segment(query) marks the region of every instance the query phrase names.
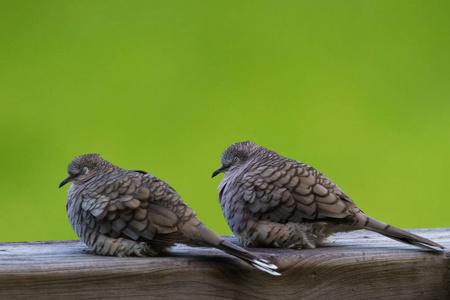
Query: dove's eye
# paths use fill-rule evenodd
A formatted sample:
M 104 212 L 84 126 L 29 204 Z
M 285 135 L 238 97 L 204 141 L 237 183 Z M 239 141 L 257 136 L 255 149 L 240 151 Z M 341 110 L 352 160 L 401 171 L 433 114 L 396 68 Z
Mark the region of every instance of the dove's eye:
M 236 155 L 233 159 L 233 163 L 237 163 L 235 162 L 239 161 L 239 159 Z
M 80 174 L 85 174 L 90 170 L 86 167 L 83 167 L 81 170 Z

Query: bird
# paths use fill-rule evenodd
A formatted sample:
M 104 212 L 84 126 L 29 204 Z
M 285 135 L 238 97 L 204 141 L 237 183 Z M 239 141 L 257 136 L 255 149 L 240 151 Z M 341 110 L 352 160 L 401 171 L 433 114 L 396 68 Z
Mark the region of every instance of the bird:
M 69 165 L 67 171 L 69 175 L 60 183 L 59 188 L 71 182 L 67 197 L 66 210 L 70 224 L 77 235 L 90 249 L 90 251 L 99 255 L 124 257 L 129 256 L 135 256 L 142 257 L 155 256 L 165 253 L 176 243 L 183 243 L 190 246 L 197 246 L 214 247 L 240 259 L 261 270 L 273 275 L 281 275 L 276 270 L 277 266 L 256 256 L 244 249 L 226 241 L 207 227 L 196 217 L 196 213 L 183 201 L 178 193 L 166 182 L 144 171 L 123 169 L 116 166 L 94 153 L 81 155 L 73 159 Z
M 243 245 L 249 247 L 266 247 L 300 249 L 311 249 L 329 242 L 334 233 L 363 229 L 370 230 L 399 241 L 426 249 L 437 251 L 445 248 L 432 241 L 374 219 L 361 211 L 349 196 L 345 193 L 330 179 L 314 168 L 299 161 L 282 156 L 251 141 L 244 141 L 230 145 L 221 155 L 221 167 L 212 173 L 212 177 L 225 173 L 219 185 L 219 201 L 225 218 L 231 230 Z

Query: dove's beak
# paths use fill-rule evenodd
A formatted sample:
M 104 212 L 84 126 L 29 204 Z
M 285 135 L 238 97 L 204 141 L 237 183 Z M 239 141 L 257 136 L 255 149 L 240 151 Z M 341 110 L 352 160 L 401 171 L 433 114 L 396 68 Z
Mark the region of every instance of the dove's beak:
M 223 172 L 225 172 L 227 168 L 223 166 L 221 167 L 215 171 L 213 173 L 211 178 L 212 178 Z
M 73 179 L 70 175 L 64 179 L 59 185 L 59 189 L 60 188 L 72 180 Z

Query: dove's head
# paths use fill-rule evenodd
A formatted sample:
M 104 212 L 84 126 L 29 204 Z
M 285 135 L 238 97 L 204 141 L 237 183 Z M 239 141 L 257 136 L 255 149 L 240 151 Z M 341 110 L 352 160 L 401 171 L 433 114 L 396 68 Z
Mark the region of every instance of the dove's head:
M 251 141 L 246 141 L 242 142 L 236 143 L 227 148 L 223 153 L 220 159 L 222 166 L 213 173 L 211 177 L 214 177 L 220 173 L 224 173 L 227 174 L 242 165 L 252 157 L 257 154 L 258 150 L 262 148 Z
M 73 159 L 71 163 L 69 164 L 67 172 L 68 172 L 69 176 L 60 183 L 59 187 L 63 186 L 69 182 L 78 183 L 82 183 L 87 181 L 93 177 L 100 172 L 102 166 L 110 163 L 100 157 L 99 154 L 84 154 Z

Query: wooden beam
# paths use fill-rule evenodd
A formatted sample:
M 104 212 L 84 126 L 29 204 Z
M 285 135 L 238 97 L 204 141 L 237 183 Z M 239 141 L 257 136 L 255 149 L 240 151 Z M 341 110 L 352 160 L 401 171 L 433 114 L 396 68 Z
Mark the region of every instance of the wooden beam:
M 361 231 L 336 235 L 335 242 L 328 246 L 310 250 L 254 249 L 249 250 L 278 265 L 283 275 L 278 277 L 266 274 L 215 249 L 195 248 L 179 245 L 173 248 L 170 256 L 146 258 L 128 258 L 106 257 L 83 253 L 86 246 L 78 241 L 63 241 L 16 243 L 0 243 L 0 299 L 77 299 L 118 298 L 141 299 L 310 299 L 450 299 L 449 263 L 450 259 L 450 228 L 409 230 L 444 245 L 447 249 L 439 253 L 423 250 L 394 241 L 372 232 Z M 225 239 L 237 242 L 233 236 Z

